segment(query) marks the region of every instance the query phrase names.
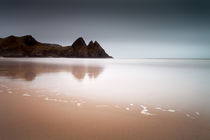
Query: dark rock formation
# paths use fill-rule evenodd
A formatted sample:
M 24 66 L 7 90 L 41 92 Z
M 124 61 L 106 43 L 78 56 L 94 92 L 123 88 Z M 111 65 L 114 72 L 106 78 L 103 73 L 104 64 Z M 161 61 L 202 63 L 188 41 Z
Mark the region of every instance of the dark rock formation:
M 100 45 L 99 43 L 95 41 L 95 42 L 91 41 L 87 46 L 85 42 L 81 37 L 76 40 L 72 45 L 73 46 L 62 46 L 55 44 L 51 44 L 43 43 L 36 41 L 31 35 L 27 35 L 21 37 L 11 36 L 4 38 L 0 38 L 0 56 L 7 57 L 62 57 L 83 58 L 112 58 L 112 57 L 108 55 Z
M 72 47 L 75 47 L 86 46 L 86 44 L 82 37 L 78 38 L 72 45 Z

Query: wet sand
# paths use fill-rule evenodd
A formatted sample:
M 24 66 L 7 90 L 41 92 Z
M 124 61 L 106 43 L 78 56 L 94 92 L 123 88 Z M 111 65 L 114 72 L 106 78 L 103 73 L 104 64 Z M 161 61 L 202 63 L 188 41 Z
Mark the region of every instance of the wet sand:
M 161 108 L 150 107 L 145 105 L 125 104 L 119 104 L 100 102 L 82 99 L 61 97 L 49 96 L 45 93 L 36 94 L 33 90 L 29 90 L 23 95 L 24 91 L 14 91 L 15 88 L 13 84 L 13 87 L 1 88 L 3 89 L 0 95 L 0 140 L 67 140 L 71 139 L 76 140 L 137 140 L 141 139 L 148 140 L 184 140 L 188 139 L 193 140 L 199 140 L 210 139 L 210 130 L 209 119 L 197 114 L 193 114 L 194 118 L 187 117 L 185 112 L 172 110 L 168 109 L 166 112 Z M 11 93 L 5 92 L 9 90 L 13 92 Z
M 0 140 L 210 140 L 210 124 L 209 97 L 210 89 L 209 85 L 210 81 L 210 61 L 199 60 L 101 60 L 93 59 L 89 60 L 83 59 L 54 59 L 50 58 L 42 59 L 24 59 L 2 58 L 0 61 Z

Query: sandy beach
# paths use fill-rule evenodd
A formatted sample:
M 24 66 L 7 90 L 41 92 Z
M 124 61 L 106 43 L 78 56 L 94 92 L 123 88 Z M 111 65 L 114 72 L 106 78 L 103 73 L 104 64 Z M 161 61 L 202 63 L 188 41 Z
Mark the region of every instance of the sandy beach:
M 208 96 L 209 87 L 201 81 L 208 83 L 209 63 L 208 61 L 158 60 L 85 60 L 63 59 L 1 59 L 0 64 L 0 140 L 103 140 L 141 140 L 205 140 L 210 139 L 210 127 L 209 96 Z M 200 81 L 196 78 L 199 76 Z
M 0 120 L 0 139 L 4 140 L 67 140 L 71 139 L 78 140 L 121 140 L 125 139 L 136 140 L 142 139 L 153 140 L 153 139 L 160 140 L 181 140 L 192 139 L 190 140 L 205 139 L 210 139 L 210 119 L 202 116 L 194 114 L 191 116 L 186 116 L 185 112 L 169 110 L 165 111 L 163 109 L 151 107 L 147 107 L 146 114 L 144 107 L 147 105 L 121 104 L 116 105 L 111 103 L 105 104 L 102 102 L 91 101 L 75 98 L 70 98 L 66 99 L 63 97 L 47 97 L 39 93 L 39 96 L 31 90 L 29 94 L 21 94 L 25 91 L 8 93 L 7 94 L 6 90 L 0 93 L 0 111 L 1 115 Z M 11 87 L 8 88 L 12 91 Z

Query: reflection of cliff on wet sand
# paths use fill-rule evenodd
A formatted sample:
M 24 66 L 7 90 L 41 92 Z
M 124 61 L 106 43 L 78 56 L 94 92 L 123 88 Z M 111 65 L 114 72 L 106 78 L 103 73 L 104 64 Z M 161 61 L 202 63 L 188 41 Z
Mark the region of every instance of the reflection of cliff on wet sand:
M 97 78 L 99 74 L 103 71 L 103 68 L 102 67 L 88 66 L 87 66 L 76 65 L 72 66 L 72 71 L 71 71 L 75 78 L 80 79 L 78 80 L 82 80 L 85 76 L 87 73 L 90 79 L 91 78 Z
M 37 76 L 44 73 L 51 73 L 62 72 L 62 71 L 66 72 L 70 72 L 76 79 L 80 80 L 84 79 L 85 75 L 87 74 L 89 78 L 97 78 L 99 74 L 103 71 L 104 67 L 100 66 L 86 65 L 79 65 L 55 64 L 37 63 L 33 62 L 29 62 L 11 61 L 0 61 L 0 76 L 5 76 L 14 79 L 25 79 L 23 80 L 31 81 L 35 79 L 36 77 Z

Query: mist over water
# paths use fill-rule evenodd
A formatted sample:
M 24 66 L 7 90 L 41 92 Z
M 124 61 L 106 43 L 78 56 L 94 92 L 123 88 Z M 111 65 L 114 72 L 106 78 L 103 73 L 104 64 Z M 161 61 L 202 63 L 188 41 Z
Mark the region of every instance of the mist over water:
M 175 107 L 181 109 L 189 109 L 196 108 L 205 110 L 210 104 L 208 104 L 210 88 L 208 85 L 210 84 L 210 64 L 209 60 L 175 60 L 161 59 L 157 60 L 151 59 L 115 59 L 117 60 L 105 59 L 55 59 L 51 58 L 41 59 L 36 58 L 32 59 L 24 58 L 16 60 L 14 59 L 6 59 L 2 58 L 0 64 L 1 65 L 0 70 L 1 82 L 6 81 L 11 84 L 18 84 L 22 87 L 32 87 L 34 85 L 47 91 L 56 91 L 63 95 L 75 97 L 82 97 L 110 102 L 139 103 L 145 103 L 151 105 L 159 105 Z

